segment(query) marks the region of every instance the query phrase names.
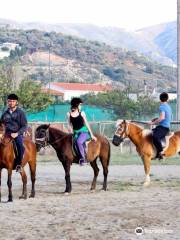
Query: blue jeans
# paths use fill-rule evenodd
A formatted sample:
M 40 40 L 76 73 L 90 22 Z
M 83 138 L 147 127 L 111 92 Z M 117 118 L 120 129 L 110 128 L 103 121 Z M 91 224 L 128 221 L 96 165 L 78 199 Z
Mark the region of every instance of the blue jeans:
M 18 155 L 16 161 L 17 161 L 17 165 L 21 165 L 22 163 L 22 161 L 25 149 L 23 145 L 23 137 L 22 135 L 18 135 L 14 140 L 17 148 Z

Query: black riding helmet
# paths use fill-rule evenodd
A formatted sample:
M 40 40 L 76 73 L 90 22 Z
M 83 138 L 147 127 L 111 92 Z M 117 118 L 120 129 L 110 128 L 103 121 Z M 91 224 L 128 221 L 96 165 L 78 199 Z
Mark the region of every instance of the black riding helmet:
M 12 93 L 13 94 L 9 94 L 7 98 L 9 100 L 17 100 L 18 102 L 18 96 L 16 94 Z
M 71 102 L 71 109 L 73 109 L 78 107 L 80 103 L 84 103 L 83 102 L 81 98 L 78 98 L 76 97 L 72 99 Z

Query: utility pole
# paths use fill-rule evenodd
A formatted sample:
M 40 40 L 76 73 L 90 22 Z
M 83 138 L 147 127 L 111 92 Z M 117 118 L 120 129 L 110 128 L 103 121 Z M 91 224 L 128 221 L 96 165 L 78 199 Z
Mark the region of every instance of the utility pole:
M 49 76 L 48 89 L 50 94 L 50 87 L 51 81 L 52 79 L 50 78 L 52 78 L 51 75 L 51 50 L 52 44 L 50 41 L 49 46 Z
M 177 110 L 176 108 L 177 112 L 177 121 L 180 121 L 180 28 L 179 30 L 180 26 L 180 0 L 177 0 Z

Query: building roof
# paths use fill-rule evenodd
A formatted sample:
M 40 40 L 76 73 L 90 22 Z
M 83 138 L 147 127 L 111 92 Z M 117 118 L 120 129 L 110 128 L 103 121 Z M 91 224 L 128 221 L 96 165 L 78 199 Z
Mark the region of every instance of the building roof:
M 57 96 L 64 96 L 64 93 L 59 91 L 45 88 L 44 89 L 43 87 L 42 92 L 49 93 L 50 95 Z
M 112 87 L 110 85 L 94 84 L 77 83 L 73 83 L 57 82 L 53 82 L 52 84 L 51 82 L 51 87 L 52 85 L 62 89 L 63 90 L 73 90 L 90 91 L 108 91 L 112 90 Z

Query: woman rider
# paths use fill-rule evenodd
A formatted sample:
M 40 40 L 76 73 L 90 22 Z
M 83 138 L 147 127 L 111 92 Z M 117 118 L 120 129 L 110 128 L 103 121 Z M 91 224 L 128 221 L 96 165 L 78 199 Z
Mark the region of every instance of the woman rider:
M 84 111 L 81 112 L 81 106 L 83 102 L 82 101 L 80 98 L 73 98 L 71 101 L 71 111 L 67 113 L 68 121 L 68 128 L 69 132 L 73 132 L 74 133 L 74 137 L 76 140 L 76 141 L 80 156 L 80 162 L 79 160 L 80 165 L 84 165 L 86 162 L 85 152 L 84 145 L 87 140 L 91 139 L 95 141 L 98 139 L 93 135 L 93 134 L 90 127 L 86 117 L 86 115 Z

